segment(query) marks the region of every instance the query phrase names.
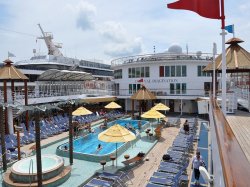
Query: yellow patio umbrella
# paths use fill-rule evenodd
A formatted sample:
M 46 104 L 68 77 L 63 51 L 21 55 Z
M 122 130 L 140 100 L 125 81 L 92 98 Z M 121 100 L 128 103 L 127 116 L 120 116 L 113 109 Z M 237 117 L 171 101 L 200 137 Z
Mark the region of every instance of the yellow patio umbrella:
M 167 111 L 171 109 L 167 106 L 161 103 L 159 103 L 157 104 L 153 107 L 151 108 L 153 109 L 159 111 L 157 110 L 162 110 L 166 111 L 167 109 Z
M 72 115 L 76 116 L 87 115 L 94 113 L 92 112 L 87 109 L 83 107 L 79 107 L 79 108 L 72 112 Z
M 135 139 L 137 139 L 136 138 L 135 134 L 130 131 L 122 126 L 118 124 L 116 124 L 112 126 L 98 135 L 98 139 L 105 142 L 111 142 L 116 143 L 116 167 L 117 165 L 117 143 L 120 142 L 126 142 L 131 141 Z
M 157 119 L 161 118 L 165 118 L 166 116 L 159 112 L 153 109 L 150 109 L 150 110 L 141 115 L 141 117 L 146 118 Z
M 159 112 L 153 109 L 151 109 L 140 116 L 143 118 L 156 119 L 162 118 L 165 118 L 166 116 Z M 151 122 L 150 125 L 151 127 Z
M 105 108 L 112 109 L 122 108 L 120 105 L 115 102 L 111 102 L 105 106 Z

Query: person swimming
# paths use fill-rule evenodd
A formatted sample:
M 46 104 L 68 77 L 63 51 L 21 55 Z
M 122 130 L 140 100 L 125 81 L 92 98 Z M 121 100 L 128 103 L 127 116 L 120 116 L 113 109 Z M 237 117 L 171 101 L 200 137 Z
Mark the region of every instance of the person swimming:
M 65 145 L 63 149 L 63 151 L 68 151 L 68 147 Z
M 97 151 L 100 151 L 102 149 L 102 145 L 100 144 L 98 144 Z

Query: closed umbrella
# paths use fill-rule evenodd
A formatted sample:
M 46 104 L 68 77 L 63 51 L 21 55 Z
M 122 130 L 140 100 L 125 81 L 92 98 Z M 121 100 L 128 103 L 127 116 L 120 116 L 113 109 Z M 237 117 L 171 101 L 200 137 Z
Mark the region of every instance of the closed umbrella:
M 122 142 L 126 142 L 134 140 L 136 138 L 135 134 L 130 131 L 122 126 L 118 124 L 112 126 L 98 135 L 98 139 L 105 142 L 111 142 L 116 143 L 116 168 L 117 166 L 117 143 Z

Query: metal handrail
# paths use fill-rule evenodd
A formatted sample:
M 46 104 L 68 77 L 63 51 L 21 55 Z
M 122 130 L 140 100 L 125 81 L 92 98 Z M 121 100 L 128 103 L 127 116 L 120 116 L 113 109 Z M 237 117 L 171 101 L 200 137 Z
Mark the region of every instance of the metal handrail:
M 33 171 L 33 159 L 30 160 L 29 171 L 29 183 L 31 187 L 31 180 L 32 182 L 31 177 L 32 177 L 34 172 Z M 30 170 L 32 170 L 32 173 L 30 173 Z
M 234 134 L 234 133 L 225 117 L 217 103 L 213 99 L 210 101 L 211 113 L 212 117 L 213 115 L 214 126 L 218 148 L 222 169 L 224 181 L 226 187 L 234 187 L 243 186 L 248 183 L 250 174 L 250 168 L 249 163 L 246 156 L 243 151 L 237 139 Z

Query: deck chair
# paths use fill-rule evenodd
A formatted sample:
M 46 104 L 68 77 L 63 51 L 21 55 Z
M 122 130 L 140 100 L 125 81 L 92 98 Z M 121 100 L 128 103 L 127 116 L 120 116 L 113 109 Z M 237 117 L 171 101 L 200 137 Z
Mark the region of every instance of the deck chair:
M 169 173 L 156 171 L 156 172 L 153 173 L 154 178 L 155 177 L 162 178 L 170 178 L 170 179 L 174 178 L 174 176 L 176 175 L 172 174 Z
M 98 178 L 104 179 L 105 181 L 105 179 L 111 181 L 109 180 L 113 181 L 113 182 L 118 184 L 118 186 L 123 186 L 122 183 L 122 182 L 119 175 L 114 174 L 106 172 L 104 172 L 100 174 L 99 173 Z
M 125 165 L 130 165 L 128 164 L 139 162 L 143 160 L 143 157 L 136 156 L 128 160 L 121 162 Z
M 91 187 L 96 186 L 107 187 L 111 187 L 112 186 L 114 182 L 112 181 L 103 180 L 95 178 L 91 179 L 86 185 L 83 186 L 86 187 L 93 186 Z
M 173 179 L 164 178 L 160 178 L 152 176 L 149 181 L 152 183 L 164 185 L 170 186 L 174 184 L 174 183 Z
M 151 183 L 149 183 L 145 186 L 148 187 L 164 187 L 164 185 L 157 184 Z

